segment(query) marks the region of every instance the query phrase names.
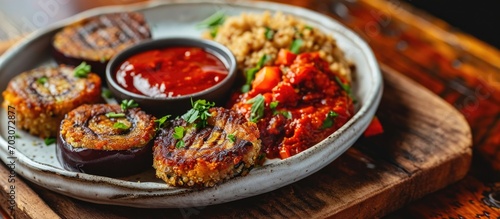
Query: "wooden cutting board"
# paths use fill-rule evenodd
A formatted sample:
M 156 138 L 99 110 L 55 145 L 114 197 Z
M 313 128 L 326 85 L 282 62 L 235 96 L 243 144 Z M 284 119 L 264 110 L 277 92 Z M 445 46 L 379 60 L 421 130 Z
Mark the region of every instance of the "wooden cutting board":
M 28 187 L 17 189 L 19 198 L 17 210 L 19 216 L 37 218 L 45 218 L 50 215 L 58 215 L 64 218 L 209 218 L 240 218 L 244 217 L 261 218 L 322 218 L 332 216 L 339 218 L 367 218 L 380 217 L 403 206 L 413 200 L 417 199 L 457 181 L 465 176 L 471 161 L 471 133 L 465 119 L 451 106 L 421 86 L 387 67 L 382 66 L 385 84 L 383 97 L 377 114 L 385 129 L 384 135 L 358 140 L 355 145 L 339 158 L 320 171 L 298 182 L 269 193 L 234 202 L 214 206 L 180 209 L 138 209 L 126 207 L 93 204 L 66 197 L 31 184 L 36 194 Z M 6 190 L 4 186 L 0 202 L 6 203 Z M 0 182 L 7 182 L 7 174 L 0 174 Z M 46 203 L 31 203 L 27 200 L 39 200 Z

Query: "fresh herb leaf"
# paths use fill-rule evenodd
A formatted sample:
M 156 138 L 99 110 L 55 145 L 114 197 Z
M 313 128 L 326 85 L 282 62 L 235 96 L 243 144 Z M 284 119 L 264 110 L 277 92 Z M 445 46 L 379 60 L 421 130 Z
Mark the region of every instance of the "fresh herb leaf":
M 16 133 L 14 136 L 16 136 L 14 137 L 18 139 L 22 137 L 20 135 Z
M 273 110 L 273 113 L 275 111 L 279 103 L 279 101 L 272 101 L 269 105 L 271 110 Z
M 183 119 L 187 122 L 189 123 L 193 123 L 197 120 L 196 127 L 199 128 L 204 128 L 207 124 L 207 120 L 211 115 L 208 111 L 211 107 L 215 106 L 215 102 L 210 102 L 203 99 L 200 99 L 196 101 L 191 100 L 192 108 L 187 112 L 183 115 L 180 117 Z
M 236 138 L 234 134 L 230 134 L 229 133 L 228 138 L 232 144 L 233 143 L 236 141 Z
M 126 130 L 130 128 L 131 127 L 125 124 L 120 122 L 117 122 L 113 124 L 113 128 L 119 129 Z
M 196 25 L 198 28 L 202 28 L 213 27 L 219 26 L 224 23 L 226 16 L 224 12 L 222 11 L 218 11 L 212 15 L 199 23 Z
M 182 140 L 178 140 L 176 144 L 176 148 L 179 148 L 177 149 L 182 148 L 185 146 L 185 142 Z
M 257 64 L 257 68 L 260 70 L 266 63 L 272 59 L 271 55 L 265 54 L 259 59 L 259 62 Z
M 109 89 L 103 88 L 102 91 L 101 96 L 104 98 L 109 99 L 113 97 L 111 91 Z
M 47 146 L 56 142 L 56 139 L 51 137 L 47 138 L 45 138 L 44 141 L 45 145 L 47 145 Z
M 216 27 L 211 27 L 210 30 L 210 35 L 213 39 L 214 38 L 217 36 L 219 28 L 218 26 L 214 26 Z
M 123 100 L 120 105 L 122 110 L 125 111 L 128 109 L 135 108 L 139 106 L 133 99 L 129 99 L 131 100 Z
M 338 83 L 345 92 L 347 92 L 348 95 L 351 96 L 351 89 L 350 85 L 346 84 L 343 83 L 339 77 L 335 77 L 336 82 Z
M 308 25 L 304 25 L 306 26 L 304 28 L 309 30 L 313 30 L 313 27 Z
M 41 77 L 36 80 L 37 82 L 38 83 L 42 85 L 44 85 L 46 82 L 47 84 L 48 78 L 47 76 L 43 76 Z
M 250 86 L 255 77 L 255 75 L 265 64 L 265 63 L 269 62 L 272 58 L 270 55 L 266 54 L 265 53 L 259 60 L 256 67 L 252 68 L 249 69 L 245 71 L 245 78 L 246 80 L 244 85 L 242 86 L 241 91 L 242 93 L 246 93 L 250 90 Z
M 158 123 L 158 125 L 157 129 L 160 129 L 165 123 L 170 116 L 171 118 L 171 115 L 166 115 L 160 118 L 161 119 L 156 119 L 154 122 Z
M 290 47 L 290 51 L 295 54 L 298 54 L 300 51 L 300 49 L 303 43 L 303 40 L 301 39 L 295 39 L 292 43 Z
M 251 108 L 250 121 L 252 122 L 256 122 L 264 116 L 264 111 L 265 99 L 262 94 L 258 94 L 258 95 L 251 99 L 246 102 L 248 104 L 252 104 Z
M 321 127 L 321 129 L 326 129 L 332 127 L 334 123 L 334 119 L 339 115 L 336 112 L 332 111 L 330 111 L 327 115 L 327 116 L 323 122 L 323 123 Z
M 275 32 L 274 30 L 268 27 L 264 28 L 266 29 L 265 34 L 266 39 L 271 40 L 273 39 Z
M 82 62 L 81 64 L 76 67 L 75 66 L 74 72 L 74 76 L 80 78 L 86 78 L 88 74 L 91 70 L 91 66 L 86 64 L 86 62 Z
M 284 116 L 285 118 L 290 119 L 292 118 L 292 115 L 290 111 L 276 111 L 272 113 L 274 114 L 272 115 L 276 115 L 280 114 Z
M 126 116 L 124 113 L 120 113 L 111 112 L 107 113 L 104 115 L 109 118 L 122 118 Z
M 173 135 L 174 139 L 180 140 L 181 139 L 184 137 L 185 129 L 185 127 L 181 126 L 176 126 L 175 128 L 174 126 L 174 131 Z
M 174 126 L 174 130 L 173 137 L 174 139 L 178 140 L 176 144 L 176 148 L 180 148 L 185 146 L 183 139 L 185 132 L 185 127 L 179 126 L 175 127 Z

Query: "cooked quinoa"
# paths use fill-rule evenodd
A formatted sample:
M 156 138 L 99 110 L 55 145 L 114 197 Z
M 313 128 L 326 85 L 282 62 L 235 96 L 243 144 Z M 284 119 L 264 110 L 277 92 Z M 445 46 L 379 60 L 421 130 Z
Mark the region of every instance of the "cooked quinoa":
M 238 61 L 239 69 L 243 71 L 257 66 L 257 64 L 262 57 L 267 54 L 274 60 L 281 48 L 290 49 L 294 40 L 301 39 L 303 42 L 300 47 L 299 52 L 319 52 L 321 58 L 325 59 L 330 65 L 331 70 L 337 72 L 346 78 L 350 79 L 351 71 L 351 63 L 345 58 L 342 50 L 337 46 L 336 41 L 333 37 L 322 32 L 318 29 L 308 25 L 302 21 L 290 15 L 279 12 L 272 14 L 268 11 L 261 14 L 243 13 L 239 16 L 227 17 L 223 24 L 218 27 L 215 37 L 208 31 L 204 33 L 203 37 L 214 40 L 228 47 L 233 53 Z M 273 62 L 267 62 L 268 65 Z

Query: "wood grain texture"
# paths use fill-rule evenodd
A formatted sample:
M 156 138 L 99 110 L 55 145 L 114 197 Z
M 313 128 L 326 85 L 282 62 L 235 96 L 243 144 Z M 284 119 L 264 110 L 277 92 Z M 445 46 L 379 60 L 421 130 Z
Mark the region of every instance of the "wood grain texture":
M 24 183 L 22 178 L 13 172 L 11 168 L 15 168 L 15 160 L 12 165 L 8 167 L 3 164 L 0 165 L 0 184 L 1 188 L 0 197 L 1 208 L 10 216 L 18 219 L 29 218 L 59 218 L 59 216 L 54 212 L 51 209 L 28 185 Z
M 56 194 L 38 186 L 33 186 L 49 206 L 58 206 L 53 210 L 62 217 L 81 218 L 124 218 L 131 217 L 154 218 L 233 218 L 237 217 L 278 218 L 322 218 L 326 217 L 351 218 L 366 218 L 381 217 L 417 199 L 457 181 L 466 175 L 471 159 L 471 139 L 470 130 L 462 115 L 436 96 L 388 67 L 383 67 L 385 87 L 380 108 L 377 114 L 386 129 L 383 135 L 370 138 L 362 138 L 342 156 L 322 170 L 303 180 L 272 192 L 242 200 L 220 205 L 196 208 L 176 209 L 141 209 L 93 204 Z

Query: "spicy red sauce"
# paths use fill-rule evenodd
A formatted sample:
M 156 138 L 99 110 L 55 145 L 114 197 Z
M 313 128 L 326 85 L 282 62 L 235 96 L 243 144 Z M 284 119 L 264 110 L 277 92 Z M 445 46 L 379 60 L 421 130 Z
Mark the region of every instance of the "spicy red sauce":
M 325 60 L 321 59 L 318 53 L 304 53 L 297 56 L 290 53 L 290 62 L 276 63 L 280 70 L 281 79 L 273 88 L 263 92 L 253 87 L 248 93 L 234 95 L 229 104 L 236 111 L 250 118 L 252 105 L 247 102 L 261 93 L 264 98 L 264 108 L 263 117 L 256 121 L 260 131 L 260 137 L 262 144 L 262 152 L 266 154 L 268 158 L 287 158 L 307 149 L 324 139 L 347 122 L 354 114 L 353 99 L 339 84 L 348 84 L 348 81 L 339 74 L 330 70 L 329 65 Z M 324 126 L 330 112 L 334 112 L 336 116 L 330 119 L 330 125 Z M 278 103 L 275 109 L 271 109 L 271 102 Z
M 118 68 L 116 72 L 116 77 L 118 84 L 128 91 L 138 94 L 154 97 L 172 97 L 196 93 L 209 88 L 219 83 L 228 75 L 228 71 L 224 63 L 215 56 L 201 48 L 195 47 L 169 47 L 167 48 L 146 51 L 132 56 L 123 62 Z

